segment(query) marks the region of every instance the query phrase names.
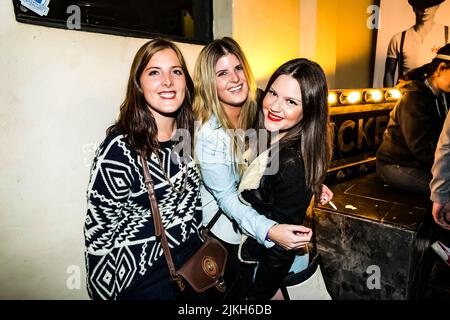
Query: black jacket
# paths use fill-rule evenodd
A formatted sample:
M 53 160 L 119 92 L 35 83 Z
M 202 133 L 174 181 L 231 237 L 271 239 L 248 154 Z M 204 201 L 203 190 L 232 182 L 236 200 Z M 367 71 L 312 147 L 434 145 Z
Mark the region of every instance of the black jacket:
M 279 154 L 279 170 L 273 175 L 263 175 L 260 181 L 259 187 L 256 189 L 242 191 L 241 195 L 244 200 L 251 204 L 254 209 L 269 218 L 279 223 L 296 224 L 302 224 L 308 206 L 312 196 L 311 190 L 306 187 L 304 166 L 303 161 L 297 149 L 290 147 L 281 147 Z M 251 242 L 250 246 L 258 250 L 259 260 L 259 264 L 252 287 L 252 296 L 257 299 L 269 299 L 274 295 L 281 284 L 283 279 L 287 274 L 294 260 L 296 252 L 291 250 L 286 250 L 281 247 L 276 245 L 268 249 L 259 244 L 251 237 L 246 240 Z
M 435 96 L 431 90 L 421 81 L 407 81 L 400 89 L 405 92 L 395 107 L 391 112 L 387 128 L 384 133 L 383 137 L 383 141 L 377 152 L 377 159 L 390 163 L 397 164 L 403 166 L 427 169 L 431 169 L 434 159 L 434 154 L 441 130 L 446 116 L 443 102 Z

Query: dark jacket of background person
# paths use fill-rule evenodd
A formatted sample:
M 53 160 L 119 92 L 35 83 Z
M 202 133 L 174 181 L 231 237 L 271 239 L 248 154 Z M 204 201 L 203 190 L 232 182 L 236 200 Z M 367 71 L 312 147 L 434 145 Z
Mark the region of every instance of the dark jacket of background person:
M 407 81 L 399 87 L 403 91 L 403 95 L 390 114 L 390 118 L 386 129 L 383 136 L 383 141 L 377 152 L 377 159 L 390 163 L 397 164 L 402 166 L 426 169 L 431 169 L 434 159 L 434 154 L 442 127 L 446 116 L 445 106 L 422 81 L 411 80 L 413 81 Z
M 312 196 L 312 191 L 306 187 L 305 175 L 305 171 L 302 159 L 297 148 L 287 146 L 281 148 L 279 152 L 279 170 L 273 175 L 262 175 L 258 189 L 245 190 L 241 192 L 241 197 L 250 204 L 256 210 L 268 218 L 281 223 L 302 225 L 303 221 Z M 257 269 L 252 287 L 252 296 L 257 299 L 267 300 L 271 298 L 277 291 L 295 259 L 296 251 L 290 250 L 286 250 L 281 247 L 276 245 L 268 249 L 259 244 L 251 237 L 246 240 L 252 242 L 250 245 L 253 249 L 257 248 L 260 257 L 259 264 Z

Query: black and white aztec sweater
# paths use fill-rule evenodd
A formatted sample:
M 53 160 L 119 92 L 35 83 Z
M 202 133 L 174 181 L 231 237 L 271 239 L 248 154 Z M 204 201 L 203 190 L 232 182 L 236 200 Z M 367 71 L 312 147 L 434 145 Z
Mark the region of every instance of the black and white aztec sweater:
M 90 180 L 87 192 L 87 212 L 84 231 L 85 232 L 87 283 L 89 295 L 94 299 L 115 299 L 118 294 L 157 268 L 167 268 L 160 243 L 155 240 L 153 223 L 147 191 L 144 182 L 142 165 L 138 154 L 127 146 L 123 135 L 115 134 L 107 137 L 97 150 L 91 170 Z M 154 183 L 156 196 L 172 255 L 175 257 L 190 243 L 199 241 L 199 230 L 202 218 L 201 213 L 202 208 L 199 187 L 200 175 L 193 159 L 187 164 L 188 178 L 185 192 L 181 195 L 173 192 L 159 166 L 155 154 L 151 154 L 147 160 Z M 170 159 L 174 158 L 180 160 L 180 155 L 171 149 L 173 142 L 162 142 L 159 154 L 165 171 L 177 190 L 182 189 L 184 165 L 179 160 L 175 163 Z

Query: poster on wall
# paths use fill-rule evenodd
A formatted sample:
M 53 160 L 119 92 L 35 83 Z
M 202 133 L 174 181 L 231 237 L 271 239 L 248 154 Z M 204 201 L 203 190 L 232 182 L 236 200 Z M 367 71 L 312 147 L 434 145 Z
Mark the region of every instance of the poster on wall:
M 418 67 L 431 61 L 440 47 L 450 42 L 450 0 L 380 0 L 380 16 L 377 35 L 373 85 L 374 88 L 393 87 L 397 82 L 399 71 L 402 75 L 413 68 Z

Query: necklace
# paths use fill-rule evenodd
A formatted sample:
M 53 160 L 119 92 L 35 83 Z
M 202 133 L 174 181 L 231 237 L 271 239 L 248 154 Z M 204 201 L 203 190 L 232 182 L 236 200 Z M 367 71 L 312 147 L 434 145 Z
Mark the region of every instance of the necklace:
M 179 194 L 183 194 L 186 189 L 187 183 L 187 175 L 188 177 L 187 170 L 187 165 L 186 163 L 182 169 L 181 168 L 182 174 L 183 184 L 181 190 L 178 190 L 167 175 L 165 170 L 164 169 L 161 159 L 159 155 L 159 151 L 157 149 L 154 153 L 157 159 L 159 167 L 161 170 L 163 174 L 165 179 L 169 184 L 171 188 L 175 193 Z

